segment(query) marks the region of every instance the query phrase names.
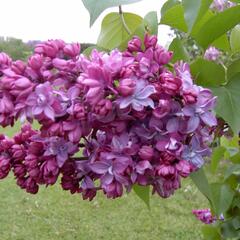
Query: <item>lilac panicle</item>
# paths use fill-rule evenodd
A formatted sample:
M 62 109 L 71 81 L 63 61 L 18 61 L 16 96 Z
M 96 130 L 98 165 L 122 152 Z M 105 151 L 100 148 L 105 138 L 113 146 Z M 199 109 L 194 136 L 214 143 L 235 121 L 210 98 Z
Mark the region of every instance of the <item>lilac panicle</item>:
M 196 171 L 204 164 L 204 158 L 211 154 L 208 145 L 212 140 L 212 132 L 217 124 L 213 111 L 216 100 L 211 91 L 195 84 L 188 64 L 180 61 L 175 64 L 172 72 L 167 66 L 174 54 L 157 44 L 157 37 L 146 34 L 143 41 L 135 36 L 128 44 L 126 51 L 115 49 L 109 53 L 93 50 L 89 57 L 80 54 L 81 46 L 77 43 L 68 44 L 61 40 L 51 40 L 39 43 L 26 63 L 19 61 L 12 61 L 10 57 L 4 53 L 0 53 L 0 126 L 12 126 L 18 120 L 32 122 L 37 121 L 40 126 L 39 130 L 33 130 L 30 125 L 24 125 L 19 133 L 10 139 L 0 134 L 0 179 L 6 178 L 11 170 L 19 187 L 32 194 L 37 194 L 40 185 L 52 185 L 57 183 L 60 176 L 62 189 L 75 194 L 81 194 L 83 199 L 92 200 L 100 190 L 109 198 L 121 197 L 126 189 L 129 193 L 135 183 L 142 186 L 152 186 L 152 192 L 164 198 L 171 196 L 181 185 L 181 179 L 189 176 L 191 172 Z

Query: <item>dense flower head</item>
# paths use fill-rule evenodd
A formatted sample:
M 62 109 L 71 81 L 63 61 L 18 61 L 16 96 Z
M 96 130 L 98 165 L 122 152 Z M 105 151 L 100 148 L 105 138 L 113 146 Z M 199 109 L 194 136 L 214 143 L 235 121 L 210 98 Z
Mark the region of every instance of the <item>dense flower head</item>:
M 62 189 L 82 195 L 83 199 L 92 200 L 101 189 L 108 198 L 121 197 L 125 190 L 130 191 L 133 185 L 152 186 L 152 192 L 166 198 L 181 186 L 181 178 L 185 178 L 204 164 L 204 158 L 210 154 L 208 145 L 211 140 L 211 134 L 217 123 L 212 111 L 214 107 L 216 99 L 209 90 L 196 85 L 192 78 L 188 64 L 180 61 L 171 68 L 167 68 L 173 54 L 157 44 L 157 37 L 146 34 L 143 42 L 138 36 L 130 40 L 126 51 L 122 52 L 116 49 L 108 53 L 93 50 L 89 57 L 80 54 L 80 44 L 67 44 L 60 40 L 51 40 L 37 45 L 33 54 L 26 63 L 19 61 L 13 61 L 4 53 L 0 53 L 0 125 L 5 126 L 14 125 L 15 121 L 30 122 L 36 121 L 40 126 L 40 130 L 33 130 L 30 125 L 24 125 L 19 133 L 12 140 L 0 135 L 0 178 L 5 178 L 11 169 L 19 186 L 30 193 L 37 193 L 40 185 L 54 185 L 60 176 Z

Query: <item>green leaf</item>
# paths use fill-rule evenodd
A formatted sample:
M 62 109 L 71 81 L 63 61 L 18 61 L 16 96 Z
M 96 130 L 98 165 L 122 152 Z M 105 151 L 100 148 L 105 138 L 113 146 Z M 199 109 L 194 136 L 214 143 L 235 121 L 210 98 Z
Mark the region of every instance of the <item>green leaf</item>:
M 212 61 L 208 61 L 204 59 L 200 58 L 197 59 L 197 60 L 193 62 L 190 66 L 191 67 L 191 71 L 197 83 L 198 84 L 205 87 L 210 87 L 219 86 L 219 85 L 224 83 L 225 81 L 225 70 L 222 65 L 220 65 Z
M 218 97 L 216 109 L 217 114 L 221 117 L 229 124 L 232 129 L 234 133 L 238 134 L 238 133 L 240 129 L 240 103 L 240 74 L 238 74 L 231 78 L 230 81 L 224 86 L 219 87 L 215 88 L 216 87 L 212 88 L 214 94 Z
M 146 204 L 149 209 L 150 209 L 150 188 L 151 187 L 147 186 L 134 185 L 133 188 L 134 191 L 141 200 Z
M 222 185 L 221 188 L 221 196 L 219 206 L 219 216 L 222 213 L 228 212 L 227 211 L 230 207 L 232 203 L 234 195 L 235 195 L 235 192 L 227 185 Z
M 235 136 L 231 138 L 230 139 L 224 136 L 220 138 L 220 145 L 224 147 L 226 151 L 225 151 L 224 155 L 224 159 L 230 160 L 229 159 L 233 162 L 234 162 L 238 161 L 239 157 L 239 140 L 240 140 L 238 136 Z
M 240 164 L 235 164 L 231 166 L 226 170 L 224 179 L 225 181 L 230 177 L 233 175 L 240 176 Z
M 238 73 L 240 73 L 240 59 L 239 59 L 235 61 L 229 66 L 228 65 L 227 74 L 227 78 L 230 79 L 236 75 Z
M 202 228 L 202 232 L 205 240 L 221 240 L 221 237 L 219 229 L 215 226 L 211 225 L 204 225 Z
M 189 56 L 187 51 L 185 47 L 182 43 L 182 42 L 179 38 L 175 38 L 170 45 L 169 48 L 170 51 L 173 51 L 173 57 L 171 61 L 172 62 L 174 63 L 179 60 L 189 61 Z
M 232 51 L 232 52 L 236 53 L 240 51 L 240 25 L 238 25 L 234 27 L 231 32 L 230 37 L 230 43 Z
M 211 168 L 210 168 L 212 173 L 215 173 L 217 169 L 218 165 L 220 161 L 220 160 L 224 158 L 224 154 L 226 150 L 224 147 L 220 146 L 220 147 L 215 148 L 213 151 L 211 159 Z
M 179 4 L 177 5 L 176 5 L 167 10 L 163 16 L 161 18 L 160 24 L 164 24 L 182 31 L 185 32 L 187 32 L 187 26 L 184 17 L 184 11 L 182 5 L 183 4 Z
M 158 20 L 157 13 L 156 11 L 152 11 L 150 12 L 144 17 L 143 22 L 145 29 L 147 29 L 149 33 L 154 35 L 158 35 Z
M 202 194 L 208 199 L 211 204 L 212 202 L 212 194 L 210 186 L 208 182 L 208 180 L 203 169 L 202 168 L 197 171 L 192 173 L 191 174 L 190 176 L 192 180 Z
M 134 3 L 141 1 L 142 0 L 82 0 L 83 3 L 85 7 L 88 11 L 90 15 L 90 26 L 94 25 L 93 24 L 99 16 L 104 10 L 108 8 L 117 6 L 122 5 Z
M 200 45 L 204 48 L 206 48 L 217 39 L 225 33 L 231 29 L 240 22 L 240 6 L 235 6 L 217 14 L 212 17 L 204 24 L 203 25 L 196 35 L 195 38 Z
M 219 183 L 213 183 L 215 184 L 211 184 L 212 197 L 214 210 L 215 214 L 219 216 L 221 213 L 225 213 L 229 208 L 230 207 L 233 200 L 234 195 L 234 191 L 227 185 L 223 185 Z
M 202 18 L 202 17 L 206 12 L 209 8 L 210 4 L 211 4 L 212 0 L 194 0 L 196 1 L 190 0 L 183 0 L 182 2 L 184 9 L 184 17 L 188 27 L 188 32 L 191 32 L 192 29 L 196 21 L 197 21 Z
M 232 220 L 225 221 L 222 225 L 222 231 L 223 239 L 235 238 L 236 240 L 240 238 L 236 238 L 236 237 L 240 237 L 240 233 L 235 229 L 233 224 L 233 220 L 231 219 Z
M 232 222 L 235 229 L 238 230 L 240 229 L 240 216 L 238 216 L 234 218 Z
M 214 14 L 211 10 L 208 10 L 201 19 L 198 20 L 193 27 L 191 32 L 190 35 L 195 38 L 197 34 L 204 24 L 215 15 Z
M 97 45 L 103 48 L 105 48 L 111 50 L 120 46 L 122 42 L 124 42 L 129 36 L 129 35 L 125 28 L 121 18 L 120 14 L 116 13 L 110 13 L 103 19 L 100 34 L 98 38 Z M 130 13 L 123 13 L 123 17 L 126 24 L 128 28 L 131 32 L 134 32 L 138 26 L 142 23 L 142 19 L 140 16 Z
M 220 139 L 220 145 L 226 148 L 230 148 L 228 147 L 235 148 L 239 148 L 239 142 L 240 138 L 238 136 L 234 136 L 231 138 L 227 138 L 229 137 L 222 136 Z
M 220 38 L 219 38 L 214 41 L 211 45 L 224 51 L 229 51 L 230 49 L 230 45 L 227 34 L 222 35 Z
M 170 0 L 166 1 L 163 5 L 161 9 L 161 18 L 167 11 L 168 10 L 174 6 L 179 4 L 181 2 L 178 0 Z

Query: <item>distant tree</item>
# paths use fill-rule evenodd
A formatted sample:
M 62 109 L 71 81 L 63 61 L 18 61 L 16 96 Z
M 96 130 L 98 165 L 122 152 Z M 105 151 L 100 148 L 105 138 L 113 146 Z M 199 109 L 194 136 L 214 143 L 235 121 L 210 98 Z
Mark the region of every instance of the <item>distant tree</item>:
M 28 56 L 32 53 L 33 49 L 34 48 L 30 45 L 25 43 L 20 39 L 18 39 L 10 37 L 4 38 L 5 37 L 0 37 L 0 52 L 5 52 L 10 55 L 12 59 L 17 60 L 17 59 L 26 60 Z

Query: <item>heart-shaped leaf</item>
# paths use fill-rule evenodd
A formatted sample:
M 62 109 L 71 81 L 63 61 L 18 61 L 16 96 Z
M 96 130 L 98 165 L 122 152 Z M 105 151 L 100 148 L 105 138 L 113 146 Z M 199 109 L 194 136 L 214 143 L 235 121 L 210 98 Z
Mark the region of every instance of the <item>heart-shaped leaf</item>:
M 130 4 L 135 3 L 140 1 L 142 0 L 82 0 L 83 3 L 85 7 L 88 11 L 90 15 L 90 26 L 94 25 L 93 24 L 99 16 L 104 10 L 108 8 L 117 6 L 122 5 Z

